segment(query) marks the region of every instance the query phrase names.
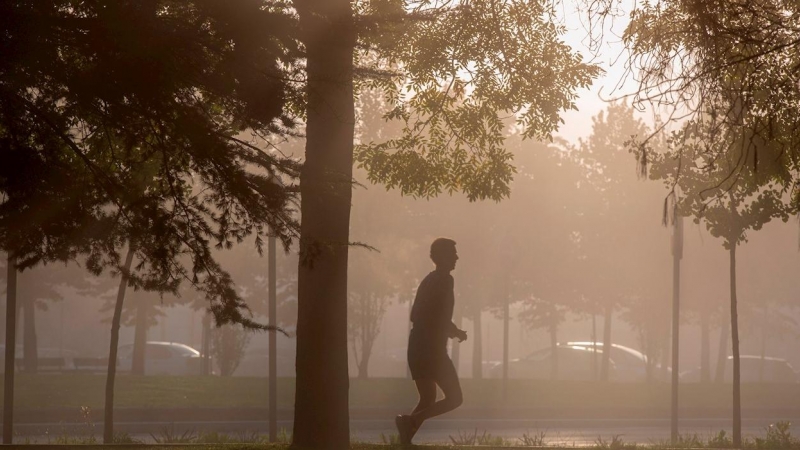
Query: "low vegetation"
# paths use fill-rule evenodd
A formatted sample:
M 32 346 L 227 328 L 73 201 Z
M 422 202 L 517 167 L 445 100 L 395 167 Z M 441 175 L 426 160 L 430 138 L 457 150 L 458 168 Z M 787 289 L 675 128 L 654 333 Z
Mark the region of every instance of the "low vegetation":
M 509 380 L 509 394 L 507 402 L 502 401 L 502 382 L 496 379 L 474 380 L 465 378 L 462 382 L 466 408 L 492 407 L 578 409 L 602 408 L 606 411 L 612 404 L 614 409 L 639 408 L 654 410 L 669 408 L 670 389 L 667 383 L 610 383 L 521 380 Z M 198 407 L 231 408 L 267 407 L 268 402 L 268 384 L 266 378 L 238 377 L 223 377 L 133 376 L 127 375 L 118 377 L 115 402 L 117 408 L 194 408 Z M 15 408 L 22 410 L 51 409 L 75 409 L 76 414 L 85 406 L 96 412 L 102 409 L 105 376 L 89 374 L 41 375 L 18 374 L 15 389 Z M 404 378 L 372 378 L 366 380 L 352 379 L 350 386 L 350 406 L 356 408 L 365 407 L 410 408 L 416 402 L 417 394 L 412 381 Z M 742 385 L 742 403 L 745 408 L 795 409 L 800 393 L 800 384 L 765 384 L 761 385 Z M 681 408 L 730 408 L 729 385 L 691 383 L 681 386 Z M 279 378 L 278 383 L 278 408 L 287 410 L 294 405 L 294 378 Z

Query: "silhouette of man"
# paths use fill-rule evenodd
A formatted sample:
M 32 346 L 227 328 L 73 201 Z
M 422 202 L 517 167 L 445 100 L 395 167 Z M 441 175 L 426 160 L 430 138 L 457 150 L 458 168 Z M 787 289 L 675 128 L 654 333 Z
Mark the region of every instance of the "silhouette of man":
M 425 420 L 446 413 L 460 406 L 462 402 L 462 393 L 456 370 L 447 353 L 447 338 L 458 338 L 460 342 L 467 339 L 467 333 L 456 326 L 452 321 L 454 305 L 454 281 L 450 273 L 455 267 L 458 258 L 455 241 L 445 238 L 438 238 L 431 243 L 430 256 L 437 269 L 428 274 L 420 284 L 413 304 L 410 319 L 413 324 L 408 343 L 408 364 L 419 394 L 419 403 L 410 415 L 398 415 L 395 420 L 399 433 L 401 444 L 408 445 L 419 428 Z M 437 384 L 445 397 L 437 402 Z

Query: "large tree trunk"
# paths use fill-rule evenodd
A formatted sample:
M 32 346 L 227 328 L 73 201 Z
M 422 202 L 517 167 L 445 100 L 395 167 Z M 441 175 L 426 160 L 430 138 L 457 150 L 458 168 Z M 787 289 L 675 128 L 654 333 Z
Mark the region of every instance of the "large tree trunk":
M 145 293 L 141 293 L 136 300 L 136 313 L 134 331 L 134 338 L 132 354 L 132 359 L 131 374 L 136 375 L 145 375 L 146 367 L 146 347 L 148 324 L 148 315 L 150 303 L 150 299 Z
M 128 249 L 125 261 L 124 270 L 121 276 L 118 291 L 112 323 L 105 394 L 103 444 L 109 444 L 113 443 L 113 422 L 114 390 L 116 371 L 119 334 L 123 304 L 134 253 L 132 246 Z
M 609 381 L 609 379 L 611 344 L 611 331 L 613 311 L 613 304 L 608 304 L 605 308 L 604 316 L 603 341 L 603 350 L 601 368 L 601 381 Z
M 355 33 L 351 5 L 348 0 L 296 0 L 295 5 L 299 15 L 302 37 L 307 57 L 307 116 L 305 161 L 300 175 L 301 215 L 300 259 L 298 273 L 298 303 L 296 383 L 293 448 L 343 449 L 349 447 L 349 396 L 347 318 L 347 280 L 349 228 L 352 187 L 353 143 L 355 121 L 353 86 L 353 53 L 355 45 Z
M 482 364 L 483 360 L 482 347 L 482 323 L 481 319 L 482 317 L 481 310 L 479 305 L 475 305 L 475 308 L 473 312 L 473 347 L 472 370 L 472 379 L 482 379 Z
M 12 444 L 13 434 L 13 416 L 15 365 L 16 317 L 17 305 L 16 307 L 17 277 L 16 258 L 12 255 L 8 255 L 7 262 L 6 311 L 4 378 L 3 432 L 3 444 L 6 445 Z
M 720 331 L 720 335 L 715 373 L 715 383 L 722 384 L 724 382 L 727 360 L 730 348 L 729 344 L 730 324 L 730 316 L 725 318 L 725 312 L 730 310 L 726 308 L 723 308 L 723 312 L 722 327 Z
M 740 361 L 739 344 L 738 321 L 736 284 L 736 244 L 733 240 L 730 251 L 730 299 L 731 321 L 731 337 L 733 360 L 733 444 L 735 448 L 741 448 L 741 408 L 740 385 Z
M 701 371 L 700 381 L 707 384 L 710 380 L 710 313 L 707 308 L 704 308 L 701 313 L 700 321 L 701 335 L 701 359 L 700 363 Z
M 23 371 L 27 373 L 36 373 L 38 370 L 38 349 L 35 321 L 35 298 L 28 296 L 22 300 L 23 326 Z

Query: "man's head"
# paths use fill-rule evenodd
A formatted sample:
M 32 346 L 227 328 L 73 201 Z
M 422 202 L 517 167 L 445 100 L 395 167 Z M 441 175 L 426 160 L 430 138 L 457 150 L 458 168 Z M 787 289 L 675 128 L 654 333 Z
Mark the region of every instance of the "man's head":
M 456 243 L 454 240 L 446 238 L 438 238 L 433 241 L 430 250 L 430 257 L 437 267 L 437 269 L 450 271 L 454 269 L 458 258 L 457 252 L 455 247 Z

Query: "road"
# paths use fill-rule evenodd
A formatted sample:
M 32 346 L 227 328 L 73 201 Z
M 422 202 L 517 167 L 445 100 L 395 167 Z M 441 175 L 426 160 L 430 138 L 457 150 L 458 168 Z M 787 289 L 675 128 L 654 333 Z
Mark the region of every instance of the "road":
M 668 419 L 491 419 L 443 418 L 428 421 L 418 433 L 414 443 L 450 443 L 453 436 L 456 440 L 467 439 L 475 434 L 498 436 L 518 444 L 524 434 L 543 438 L 544 443 L 552 445 L 583 446 L 594 444 L 599 440 L 610 442 L 615 436 L 627 443 L 657 443 L 669 440 L 670 424 Z M 236 420 L 232 421 L 189 421 L 168 423 L 162 422 L 121 422 L 116 424 L 115 431 L 127 433 L 136 438 L 152 442 L 151 434 L 157 437 L 166 432 L 176 436 L 186 432 L 195 434 L 201 431 L 215 431 L 237 436 L 249 436 L 253 433 L 267 434 L 267 427 L 265 421 Z M 98 436 L 102 436 L 102 424 L 70 423 L 56 423 L 20 424 L 15 427 L 17 435 L 30 437 L 37 442 L 44 442 L 47 438 L 68 435 L 78 436 L 93 433 Z M 354 438 L 362 441 L 381 442 L 382 435 L 386 437 L 396 434 L 392 417 L 373 419 L 355 419 L 351 421 L 351 432 Z M 682 435 L 696 435 L 705 441 L 724 429 L 730 437 L 730 421 L 716 418 L 694 418 L 681 421 L 679 429 Z M 788 418 L 771 418 L 743 419 L 743 436 L 764 436 L 766 426 Z M 290 431 L 292 422 L 288 420 L 280 420 L 277 426 Z M 791 430 L 794 435 L 800 434 L 800 420 L 794 420 Z

